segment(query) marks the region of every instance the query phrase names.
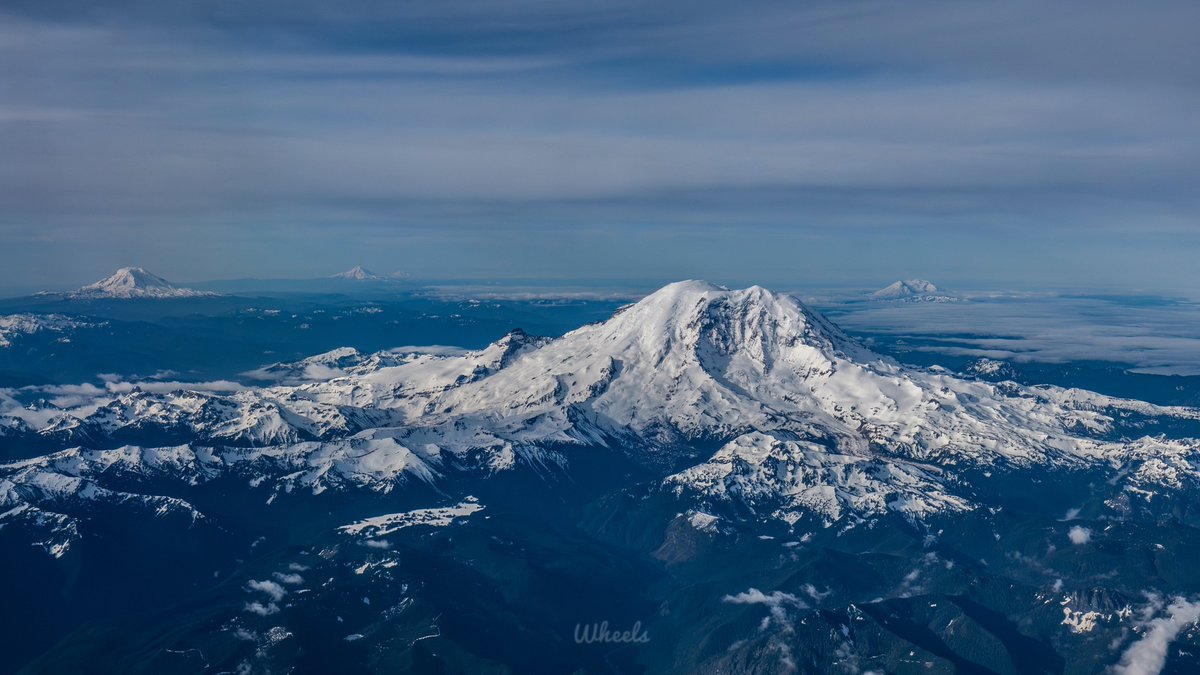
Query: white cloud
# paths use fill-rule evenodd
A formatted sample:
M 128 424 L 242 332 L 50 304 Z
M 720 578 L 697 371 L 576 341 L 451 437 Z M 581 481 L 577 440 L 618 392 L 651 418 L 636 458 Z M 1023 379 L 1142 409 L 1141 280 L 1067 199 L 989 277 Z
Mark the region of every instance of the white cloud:
M 1135 302 L 1134 297 L 1128 300 L 1041 295 L 1033 297 L 979 297 L 963 303 L 912 303 L 864 304 L 836 317 L 836 322 L 849 330 L 878 333 L 930 342 L 914 346 L 915 350 L 976 358 L 984 357 L 1017 362 L 1065 363 L 1075 361 L 1103 361 L 1132 365 L 1137 372 L 1188 375 L 1200 375 L 1200 317 L 1194 302 Z
M 752 587 L 746 591 L 731 595 L 727 595 L 722 598 L 722 602 L 738 605 L 762 605 L 769 609 L 768 615 L 760 623 L 759 630 L 765 633 L 771 633 L 766 648 L 779 654 L 780 662 L 785 672 L 790 672 L 796 669 L 790 646 L 785 638 L 795 632 L 794 624 L 788 614 L 789 610 L 807 609 L 808 605 L 795 595 L 777 590 L 768 594 Z
M 268 580 L 250 580 L 247 585 L 248 590 L 262 592 L 269 596 L 273 602 L 278 602 L 286 595 L 287 591 L 279 583 Z
M 807 583 L 803 587 L 804 592 L 812 599 L 816 602 L 820 602 L 833 593 L 832 589 L 827 589 L 824 591 L 818 591 L 816 587 L 811 583 Z
M 298 585 L 303 583 L 303 578 L 300 574 L 292 573 L 281 573 L 277 572 L 272 575 L 275 579 L 284 584 L 291 585 Z
M 1112 668 L 1113 675 L 1158 675 L 1163 670 L 1169 645 L 1185 627 L 1200 620 L 1200 602 L 1191 602 L 1182 597 L 1176 597 L 1166 609 L 1166 615 L 1149 621 L 1143 624 L 1147 630 L 1141 639 L 1130 646 L 1123 655 L 1119 664 Z
M 247 389 L 243 384 L 226 380 L 195 382 L 144 380 L 125 380 L 114 374 L 99 374 L 103 386 L 92 383 L 39 385 L 13 389 L 0 389 L 0 415 L 14 417 L 22 420 L 34 428 L 42 428 L 65 410 L 75 417 L 85 417 L 113 401 L 116 397 L 139 389 L 150 394 L 164 394 L 179 391 L 189 391 L 219 394 L 235 393 Z M 54 407 L 29 409 L 26 402 L 43 398 Z
M 216 393 L 229 393 L 245 390 L 245 386 L 239 383 L 227 380 L 219 380 L 203 382 L 155 381 L 137 380 L 139 381 L 116 381 L 106 383 L 106 387 L 109 392 L 119 394 L 128 393 L 136 388 L 149 393 L 167 393 L 180 390 Z
M 346 371 L 342 369 L 321 364 L 309 364 L 304 367 L 302 377 L 307 380 L 316 381 L 327 380 L 347 375 Z
M 1092 534 L 1092 531 L 1088 528 L 1080 526 L 1072 526 L 1068 532 L 1068 536 L 1071 542 L 1076 545 L 1084 545 L 1090 542 Z
M 724 596 L 723 601 L 730 604 L 746 604 L 750 605 L 757 604 L 765 605 L 772 608 L 787 605 L 802 607 L 806 606 L 797 596 L 779 591 L 766 594 L 756 588 L 751 587 L 748 591 Z
M 394 354 L 426 354 L 438 356 L 459 356 L 468 353 L 469 350 L 460 347 L 444 345 L 406 345 L 387 349 L 388 352 Z
M 273 602 L 265 605 L 256 601 L 248 603 L 244 606 L 245 611 L 261 616 L 269 616 L 277 613 L 280 611 L 278 606 Z

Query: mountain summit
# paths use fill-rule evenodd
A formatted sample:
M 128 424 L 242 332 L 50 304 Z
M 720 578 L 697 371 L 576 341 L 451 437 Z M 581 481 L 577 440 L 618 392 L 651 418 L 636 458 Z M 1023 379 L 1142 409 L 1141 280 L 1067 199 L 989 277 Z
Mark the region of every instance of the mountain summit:
M 930 281 L 918 279 L 898 280 L 885 288 L 872 292 L 872 297 L 878 299 L 896 299 L 939 294 L 939 288 Z
M 350 269 L 343 272 L 332 275 L 331 278 L 364 281 L 372 281 L 385 279 L 382 276 L 375 274 L 361 266 L 356 265 Z
M 130 299 L 135 298 L 177 298 L 213 296 L 213 293 L 178 287 L 140 267 L 122 267 L 106 279 L 84 286 L 68 295 L 69 297 L 81 299 L 104 298 Z
M 916 302 L 949 302 L 962 300 L 963 299 L 944 290 L 939 288 L 930 281 L 918 279 L 897 281 L 886 287 L 870 294 L 872 300 Z

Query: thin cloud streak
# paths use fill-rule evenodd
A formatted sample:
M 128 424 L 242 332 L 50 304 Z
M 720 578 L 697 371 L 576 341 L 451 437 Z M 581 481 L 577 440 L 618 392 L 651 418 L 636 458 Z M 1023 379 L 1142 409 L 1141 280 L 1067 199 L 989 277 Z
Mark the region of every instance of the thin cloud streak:
M 557 240 L 563 256 L 575 256 L 580 228 L 606 227 L 615 238 L 673 226 L 743 228 L 769 242 L 788 232 L 897 227 L 932 242 L 946 229 L 1121 231 L 1188 231 L 1200 213 L 1193 186 L 1200 173 L 1200 89 L 1185 56 L 1200 51 L 1185 29 L 1200 9 L 1168 1 L 1132 9 L 1104 2 L 1081 14 L 1066 3 L 989 6 L 814 3 L 797 9 L 754 3 L 731 8 L 707 3 L 642 7 L 584 2 L 566 9 L 536 2 L 447 5 L 420 3 L 374 11 L 259 1 L 213 10 L 180 3 L 135 4 L 119 17 L 100 8 L 81 13 L 75 2 L 14 3 L 0 33 L 0 58 L 7 64 L 0 104 L 0 231 L 14 246 L 0 256 L 0 283 L 36 282 L 33 270 L 87 240 L 147 257 L 167 275 L 196 277 L 225 250 L 246 249 L 246 262 L 282 248 L 298 272 L 314 264 L 300 239 L 314 229 L 347 245 L 390 230 L 414 246 L 435 232 L 443 237 L 419 258 L 433 261 L 455 240 L 499 229 Z M 510 250 L 512 267 L 551 267 Z M 185 249 L 201 262 L 184 267 Z

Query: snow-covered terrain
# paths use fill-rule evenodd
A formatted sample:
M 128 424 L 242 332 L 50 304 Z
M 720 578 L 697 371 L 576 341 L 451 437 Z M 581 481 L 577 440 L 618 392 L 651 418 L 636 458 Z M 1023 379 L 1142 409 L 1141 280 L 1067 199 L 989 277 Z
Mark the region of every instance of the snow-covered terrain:
M 1016 374 L 1016 370 L 1009 364 L 1003 361 L 986 358 L 981 358 L 967 364 L 963 370 L 967 374 L 979 378 L 993 380 L 1012 379 Z
M 74 299 L 97 299 L 106 298 L 123 299 L 146 298 L 180 298 L 214 296 L 214 293 L 179 287 L 139 267 L 123 267 L 107 278 L 80 288 L 67 296 Z
M 958 298 L 945 292 L 929 281 L 918 279 L 898 280 L 884 288 L 877 290 L 871 294 L 871 298 L 877 300 L 894 300 L 940 302 L 957 300 Z
M 102 326 L 104 322 L 93 322 L 58 314 L 47 314 L 43 315 L 23 313 L 24 314 L 0 315 L 0 348 L 10 347 L 19 336 L 45 332 L 64 334 L 63 340 L 70 340 L 65 334 L 76 329 Z
M 710 514 L 728 508 L 748 517 L 792 524 L 808 516 L 829 526 L 891 512 L 915 520 L 982 507 L 970 482 L 982 475 L 1030 468 L 1110 471 L 1112 484 L 1137 500 L 1200 483 L 1200 442 L 1131 435 L 1123 427 L 1131 417 L 1200 421 L 1197 409 L 1159 406 L 1081 391 L 961 379 L 939 369 L 914 369 L 873 353 L 795 298 L 756 287 L 734 291 L 690 280 L 672 284 L 600 322 L 549 341 L 516 331 L 484 349 L 472 352 L 363 354 L 341 349 L 289 366 L 281 364 L 265 369 L 264 378 L 291 382 L 223 394 L 197 391 L 97 393 L 88 400 L 26 408 L 9 405 L 0 426 L 63 447 L 55 454 L 0 466 L 0 511 L 26 507 L 59 513 L 38 485 L 87 485 L 132 475 L 160 475 L 195 484 L 229 473 L 282 490 L 364 487 L 385 493 L 411 480 L 443 486 L 463 470 L 482 477 L 520 467 L 568 466 L 575 446 L 609 448 L 647 466 L 674 466 L 703 446 L 719 448 L 684 470 L 664 474 L 663 489 Z M 166 450 L 141 447 L 147 435 L 182 444 Z
M 374 537 L 384 536 L 402 528 L 419 525 L 437 527 L 444 527 L 450 525 L 457 519 L 466 518 L 484 508 L 476 498 L 469 496 L 456 506 L 422 509 L 400 513 L 382 515 L 365 519 L 338 528 L 349 535 L 360 535 Z

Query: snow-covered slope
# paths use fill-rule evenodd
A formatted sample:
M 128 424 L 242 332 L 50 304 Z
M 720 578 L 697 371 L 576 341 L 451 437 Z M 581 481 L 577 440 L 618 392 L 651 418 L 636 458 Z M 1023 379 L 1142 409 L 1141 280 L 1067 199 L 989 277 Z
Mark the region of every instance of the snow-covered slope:
M 373 273 L 361 266 L 356 265 L 348 270 L 332 275 L 331 278 L 363 281 L 372 280 L 381 280 L 385 278 Z
M 197 392 L 107 394 L 61 411 L 10 409 L 7 426 L 75 447 L 51 456 L 0 467 L 0 478 L 17 486 L 44 472 L 74 477 L 160 471 L 166 461 L 175 480 L 198 481 L 233 471 L 288 491 L 301 486 L 317 491 L 358 485 L 386 492 L 410 479 L 438 483 L 463 470 L 483 476 L 521 466 L 570 465 L 573 446 L 607 447 L 647 466 L 676 466 L 700 447 L 720 448 L 683 471 L 663 473 L 663 489 L 710 509 L 724 504 L 755 517 L 794 523 L 807 516 L 828 524 L 892 512 L 914 519 L 979 507 L 969 481 L 994 472 L 1028 469 L 1112 469 L 1112 482 L 1137 496 L 1200 482 L 1200 442 L 1158 439 L 1117 440 L 1129 417 L 1200 420 L 1200 411 L 1115 399 L 1084 391 L 959 379 L 942 370 L 915 370 L 873 353 L 798 300 L 757 287 L 734 291 L 691 280 L 667 286 L 602 323 L 588 325 L 552 341 L 514 332 L 485 349 L 467 353 L 363 355 L 344 349 L 277 370 L 297 382 L 219 395 Z M 171 454 L 128 447 L 106 452 L 150 433 L 187 446 Z M 0 509 L 39 505 L 14 486 L 0 500 Z
M 878 290 L 870 294 L 872 298 L 878 300 L 918 300 L 944 301 L 956 299 L 955 297 L 941 290 L 930 281 L 918 279 L 898 280 L 884 288 Z
M 143 298 L 179 298 L 213 296 L 213 293 L 178 287 L 140 267 L 125 267 L 119 269 L 110 277 L 83 287 L 68 294 L 70 298 L 83 299 L 116 298 L 122 299 Z

